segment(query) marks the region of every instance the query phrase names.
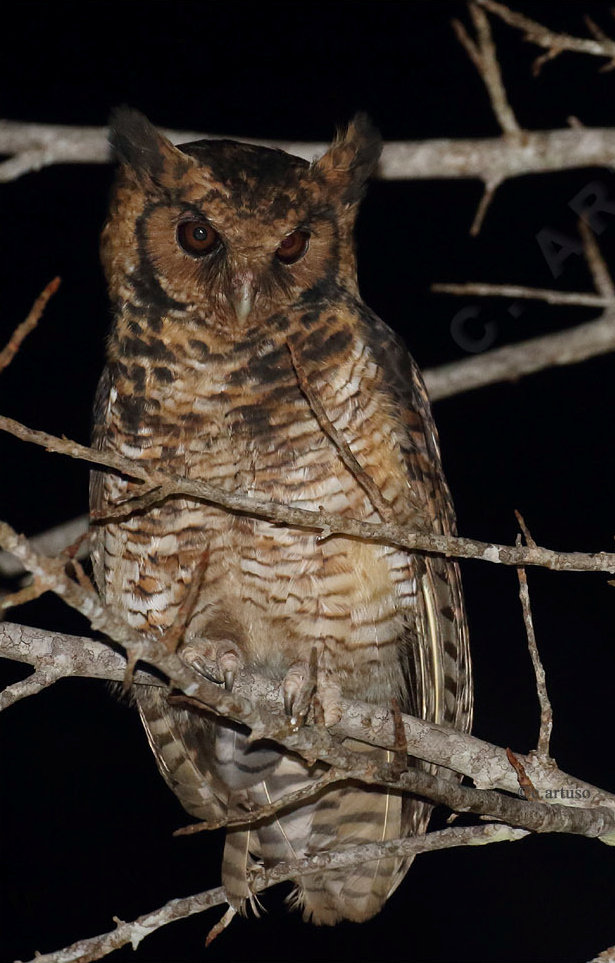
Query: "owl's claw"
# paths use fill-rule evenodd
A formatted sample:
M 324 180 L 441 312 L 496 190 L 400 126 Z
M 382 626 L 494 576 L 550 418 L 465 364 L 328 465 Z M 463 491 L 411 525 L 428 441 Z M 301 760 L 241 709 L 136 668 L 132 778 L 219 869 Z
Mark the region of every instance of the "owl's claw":
M 292 725 L 297 727 L 301 726 L 313 703 L 315 695 L 317 697 L 319 718 L 329 727 L 339 722 L 342 714 L 340 703 L 341 697 L 341 689 L 339 684 L 332 680 L 330 673 L 318 666 L 314 653 L 310 662 L 298 661 L 291 666 L 286 675 L 282 688 L 285 711 Z
M 229 640 L 210 640 L 196 639 L 183 646 L 181 651 L 183 658 L 194 668 L 202 674 L 220 684 L 223 683 L 227 691 L 232 691 L 237 674 L 243 666 L 243 658 L 236 644 Z
M 316 687 L 316 681 L 315 674 L 310 671 L 310 664 L 306 661 L 299 661 L 291 665 L 284 679 L 282 687 L 283 700 L 285 712 L 292 726 L 298 728 L 303 722 L 309 710 L 312 697 Z

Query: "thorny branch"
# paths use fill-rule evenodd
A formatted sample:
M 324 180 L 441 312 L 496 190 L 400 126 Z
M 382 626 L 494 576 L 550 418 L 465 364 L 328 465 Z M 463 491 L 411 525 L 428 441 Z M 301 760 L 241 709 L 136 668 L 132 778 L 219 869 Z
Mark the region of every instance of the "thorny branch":
M 85 677 L 123 681 L 126 665 L 125 657 L 103 642 L 32 628 L 14 623 L 0 622 L 0 656 L 27 663 L 39 672 L 61 664 L 63 677 Z M 414 757 L 454 770 L 472 778 L 477 787 L 517 792 L 517 780 L 511 770 L 505 751 L 476 737 L 407 715 L 402 715 L 407 752 Z M 394 713 L 387 707 L 341 699 L 342 718 L 330 731 L 337 739 L 350 738 L 389 749 L 396 746 Z M 565 789 L 580 790 L 577 797 L 571 794 L 569 805 L 580 805 L 579 800 L 590 799 L 594 805 L 606 806 L 615 810 L 615 797 L 558 769 L 553 762 L 537 758 L 536 754 L 518 755 L 532 781 L 544 797 L 547 791 Z M 247 703 L 257 703 L 264 711 L 282 713 L 282 701 L 277 683 L 243 670 L 236 675 L 233 692 Z M 134 674 L 134 684 L 165 685 L 161 678 L 141 668 Z M 30 693 L 21 691 L 22 682 L 18 682 L 4 691 L 11 693 L 10 703 Z
M 482 845 L 520 839 L 526 835 L 525 831 L 496 824 L 483 826 L 450 828 L 424 836 L 354 847 L 341 853 L 320 854 L 290 863 L 281 863 L 270 870 L 259 868 L 253 871 L 251 886 L 255 894 L 271 886 L 300 875 L 304 876 L 314 872 L 321 872 L 323 868 L 347 868 L 368 861 L 374 861 L 384 856 L 402 852 L 408 856 L 460 846 Z M 56 952 L 36 956 L 32 963 L 87 963 L 101 958 L 129 943 L 136 950 L 142 939 L 157 929 L 169 923 L 226 903 L 224 888 L 218 888 L 189 897 L 172 900 L 156 911 L 144 915 L 129 923 L 117 920 L 115 930 L 89 939 L 81 940 Z
M 365 540 L 398 545 L 412 551 L 434 552 L 448 557 L 469 558 L 507 565 L 537 565 L 560 571 L 601 571 L 615 574 L 615 553 L 600 552 L 596 553 L 560 552 L 537 546 L 506 546 L 455 536 L 408 532 L 404 527 L 391 523 L 371 523 L 324 511 L 314 511 L 296 508 L 252 497 L 243 493 L 224 491 L 204 482 L 145 467 L 138 462 L 110 452 L 103 452 L 66 439 L 61 439 L 44 432 L 31 429 L 12 419 L 0 415 L 0 429 L 26 441 L 34 443 L 48 450 L 109 468 L 143 483 L 146 494 L 160 486 L 164 494 L 157 492 L 152 504 L 164 497 L 179 495 L 213 503 L 232 511 L 238 511 L 279 524 L 318 532 L 327 537 L 344 535 Z
M 252 730 L 251 739 L 268 738 L 301 755 L 311 764 L 318 760 L 343 770 L 348 778 L 408 791 L 447 805 L 455 811 L 490 815 L 514 825 L 540 832 L 570 832 L 594 836 L 615 835 L 615 810 L 609 806 L 584 809 L 538 803 L 526 803 L 491 790 L 473 789 L 453 783 L 445 777 L 432 775 L 414 769 L 401 773 L 391 771 L 391 767 L 366 762 L 362 755 L 346 748 L 335 738 L 335 726 L 330 732 L 320 727 L 290 728 L 279 705 L 256 702 L 251 696 L 243 697 L 238 686 L 230 694 L 196 672 L 161 640 L 147 637 L 130 627 L 99 600 L 93 589 L 85 588 L 68 577 L 63 559 L 50 559 L 33 552 L 24 536 L 17 536 L 6 523 L 0 523 L 0 543 L 4 549 L 15 553 L 38 581 L 88 618 L 92 625 L 126 650 L 129 662 L 146 661 L 164 673 L 175 687 L 216 713 L 245 724 Z M 395 745 L 395 735 L 392 731 L 389 745 Z

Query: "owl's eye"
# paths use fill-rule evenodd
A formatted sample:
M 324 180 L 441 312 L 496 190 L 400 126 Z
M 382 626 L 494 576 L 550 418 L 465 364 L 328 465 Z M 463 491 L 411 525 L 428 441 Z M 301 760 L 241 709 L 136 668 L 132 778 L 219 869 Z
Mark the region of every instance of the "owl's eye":
M 179 224 L 177 231 L 178 243 L 185 252 L 194 257 L 200 257 L 211 252 L 218 246 L 220 239 L 218 234 L 206 221 L 196 219 L 184 221 Z
M 286 237 L 281 243 L 275 252 L 278 259 L 283 263 L 289 265 L 295 263 L 304 255 L 308 248 L 310 234 L 306 231 L 297 229 Z

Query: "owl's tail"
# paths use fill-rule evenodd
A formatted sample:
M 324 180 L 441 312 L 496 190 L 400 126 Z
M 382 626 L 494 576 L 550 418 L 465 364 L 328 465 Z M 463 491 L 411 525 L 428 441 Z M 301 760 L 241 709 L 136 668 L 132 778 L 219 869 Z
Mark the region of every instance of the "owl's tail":
M 298 803 L 249 828 L 227 831 L 222 877 L 230 904 L 241 911 L 252 896 L 248 883 L 248 871 L 253 857 L 260 858 L 268 868 L 284 860 L 294 860 L 319 853 L 331 853 L 366 843 L 395 839 L 411 831 L 425 831 L 429 808 L 413 800 L 410 805 L 420 808 L 421 812 L 413 812 L 408 826 L 408 801 L 397 794 L 346 783 L 339 788 L 324 788 L 321 793 L 305 803 Z M 405 874 L 412 860 L 392 857 L 362 863 L 349 869 L 323 870 L 296 879 L 296 886 L 289 898 L 290 905 L 302 909 L 304 918 L 320 925 L 332 925 L 343 919 L 360 922 L 377 914 Z M 278 764 L 259 782 L 232 796 L 232 808 L 236 813 L 268 804 L 315 782 L 323 770 L 315 773 L 298 760 L 280 754 Z M 382 762 L 386 757 L 384 750 L 377 750 L 355 742 L 352 748 Z
M 162 774 L 188 811 L 206 822 L 226 814 L 234 821 L 307 787 L 316 787 L 315 794 L 279 810 L 274 816 L 228 829 L 222 867 L 222 880 L 230 904 L 238 911 L 244 911 L 249 902 L 255 910 L 257 905 L 249 883 L 249 870 L 257 859 L 267 867 L 317 854 L 331 853 L 366 843 L 384 841 L 425 831 L 430 809 L 426 804 L 350 782 L 318 789 L 317 784 L 326 767 L 309 767 L 298 758 L 285 755 L 270 744 L 249 744 L 245 729 L 194 717 L 193 712 L 169 706 L 160 690 L 141 687 L 138 698 L 139 708 Z M 316 873 L 296 877 L 289 904 L 302 910 L 304 919 L 330 926 L 341 920 L 365 921 L 376 914 L 404 876 L 412 860 L 391 857 L 362 863 L 347 869 L 320 870 Z M 387 752 L 347 740 L 352 749 L 379 764 L 387 760 Z
M 363 862 L 348 869 L 321 871 L 300 879 L 290 898 L 290 904 L 302 908 L 304 919 L 320 925 L 333 925 L 343 919 L 361 923 L 377 914 L 405 875 L 411 861 L 393 857 Z M 362 844 L 382 842 L 404 836 L 404 801 L 400 795 L 350 783 L 326 793 L 316 806 L 310 835 L 305 850 L 306 855 L 346 850 Z M 360 743 L 353 743 L 351 748 L 381 763 L 388 757 L 386 752 L 372 749 Z

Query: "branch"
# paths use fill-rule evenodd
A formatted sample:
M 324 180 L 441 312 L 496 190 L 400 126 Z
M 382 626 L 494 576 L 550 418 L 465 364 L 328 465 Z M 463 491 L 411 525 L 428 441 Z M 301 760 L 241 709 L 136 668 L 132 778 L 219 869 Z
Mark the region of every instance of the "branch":
M 324 863 L 330 869 L 355 866 L 367 861 L 375 861 L 388 855 L 401 853 L 412 856 L 422 853 L 461 846 L 478 845 L 517 840 L 526 835 L 525 831 L 496 825 L 450 828 L 424 836 L 353 847 L 343 852 L 320 854 L 290 863 L 281 863 L 269 871 L 259 867 L 253 871 L 251 887 L 256 894 L 273 885 L 296 877 L 322 872 Z M 79 941 L 58 951 L 43 955 L 37 954 L 31 963 L 87 963 L 101 958 L 129 943 L 135 951 L 142 939 L 156 930 L 169 923 L 226 903 L 226 897 L 223 887 L 189 897 L 172 900 L 159 909 L 128 923 L 116 919 L 116 929 L 106 934 Z
M 481 283 L 453 284 L 433 284 L 432 291 L 454 294 L 539 299 L 551 304 L 568 304 L 587 307 L 604 307 L 605 311 L 600 319 L 567 331 L 563 331 L 485 353 L 478 358 L 473 358 L 447 365 L 426 373 L 425 381 L 433 399 L 504 380 L 513 380 L 523 375 L 559 365 L 579 362 L 615 349 L 615 286 L 589 224 L 581 217 L 578 224 L 583 244 L 584 255 L 598 294 L 574 293 L 511 285 L 496 285 Z
M 59 555 L 67 548 L 81 539 L 87 534 L 89 526 L 89 516 L 81 515 L 53 527 L 38 535 L 32 536 L 29 540 L 31 547 L 36 551 L 46 555 Z M 11 578 L 23 573 L 24 569 L 20 562 L 13 556 L 0 550 L 0 577 Z M 87 558 L 89 554 L 89 546 L 83 541 L 75 557 L 81 559 Z
M 68 576 L 62 560 L 47 559 L 32 552 L 25 539 L 17 537 L 7 525 L 0 525 L 0 538 L 7 549 L 15 552 L 40 583 L 46 585 L 89 617 L 94 625 L 108 632 L 127 647 L 130 661 L 135 661 L 137 654 L 152 661 L 191 697 L 221 712 L 220 696 L 225 703 L 223 711 L 231 718 L 245 722 L 253 728 L 253 737 L 261 733 L 312 761 L 320 759 L 345 770 L 346 777 L 415 793 L 437 802 L 443 802 L 457 811 L 493 815 L 521 828 L 541 832 L 571 832 L 594 836 L 603 836 L 608 843 L 615 834 L 615 809 L 612 805 L 578 809 L 507 797 L 495 792 L 463 787 L 445 778 L 414 770 L 403 773 L 393 772 L 393 767 L 368 765 L 359 755 L 336 745 L 331 735 L 308 728 L 280 736 L 266 726 L 269 709 L 261 713 L 258 727 L 254 726 L 255 713 L 252 704 L 237 691 L 230 697 L 211 684 L 195 680 L 188 667 L 178 667 L 178 658 L 165 644 L 144 638 L 121 623 L 113 613 L 104 608 L 87 585 L 74 583 Z M 117 932 L 100 938 L 98 949 L 85 948 L 83 943 L 49 959 L 94 959 L 116 947 Z M 309 861 L 286 868 L 287 878 L 308 872 L 311 865 L 322 870 L 323 853 Z M 137 925 L 120 931 L 133 943 L 151 929 L 144 920 Z M 431 841 L 410 839 L 384 845 L 399 847 L 399 853 L 406 853 L 405 845 L 424 844 L 431 849 Z M 376 706 L 359 707 L 362 727 L 366 725 L 365 714 L 381 712 Z M 338 858 L 347 859 L 348 855 L 326 854 L 327 866 L 336 866 Z M 398 744 L 395 715 L 392 712 L 390 738 Z M 362 851 L 357 859 L 378 858 L 383 854 Z M 178 906 L 178 900 L 162 910 L 163 920 L 168 918 L 170 906 Z M 271 873 L 263 877 L 265 886 L 272 882 Z M 458 735 L 434 726 L 448 737 Z M 284 867 L 276 867 L 277 874 L 286 872 Z M 207 894 L 206 905 L 211 905 L 211 894 Z M 407 739 L 407 751 L 414 751 Z M 257 875 L 254 890 L 260 888 Z M 511 838 L 509 830 L 504 830 L 507 838 Z
M 291 357 L 291 361 L 299 386 L 307 401 L 323 433 L 330 439 L 347 469 L 367 494 L 372 505 L 380 515 L 381 519 L 388 521 L 392 520 L 392 509 L 371 477 L 361 466 L 342 434 L 331 421 L 320 398 L 312 391 L 306 374 L 301 364 L 296 351 L 291 342 L 287 340 L 287 347 Z
M 14 331 L 5 347 L 0 352 L 0 372 L 10 364 L 17 353 L 22 343 L 27 336 L 37 325 L 49 300 L 56 292 L 60 284 L 60 277 L 55 277 L 43 290 L 34 303 L 27 317 Z
M 506 139 L 512 142 L 523 143 L 523 134 L 508 100 L 500 69 L 488 19 L 482 10 L 473 3 L 469 3 L 469 9 L 477 35 L 477 42 L 472 40 L 461 21 L 454 19 L 452 24 L 457 36 L 480 75 L 485 85 L 494 113 Z M 484 191 L 470 229 L 470 234 L 475 237 L 480 231 L 484 218 L 497 190 L 504 178 L 500 175 L 491 172 L 484 179 Z
M 538 756 L 545 761 L 549 759 L 549 749 L 553 725 L 553 712 L 546 685 L 546 676 L 539 653 L 535 635 L 531 610 L 526 571 L 523 567 L 519 567 L 517 571 L 520 589 L 520 596 L 530 655 L 534 671 L 538 698 L 540 707 L 540 726 L 537 750 Z M 522 516 L 519 512 L 515 512 L 516 516 L 524 535 L 527 544 L 534 544 L 533 540 Z M 516 541 L 520 542 L 520 535 Z
M 475 0 L 478 4 L 497 16 L 511 27 L 524 31 L 524 39 L 545 49 L 548 53 L 538 58 L 534 65 L 534 74 L 537 75 L 543 63 L 554 58 L 564 50 L 591 55 L 610 59 L 605 69 L 612 69 L 615 64 L 615 41 L 609 38 L 586 17 L 589 29 L 594 33 L 594 39 L 577 37 L 552 31 L 542 25 L 494 0 Z
M 432 400 L 438 400 L 500 382 L 515 381 L 524 376 L 553 367 L 577 363 L 615 350 L 615 309 L 605 311 L 600 319 L 579 325 L 572 329 L 530 339 L 515 345 L 508 345 L 476 356 L 440 366 L 424 373 L 425 383 Z M 491 294 L 504 294 L 504 285 L 498 290 L 482 291 Z M 446 287 L 450 289 L 453 285 L 439 285 L 439 289 Z M 520 290 L 507 286 L 506 291 Z M 517 293 L 513 296 L 534 296 Z
M 321 532 L 327 536 L 344 535 L 368 541 L 398 545 L 411 551 L 432 552 L 449 557 L 468 558 L 507 565 L 537 565 L 559 571 L 601 571 L 615 574 L 615 553 L 598 553 L 560 552 L 536 546 L 506 546 L 455 536 L 408 532 L 404 527 L 391 523 L 371 523 L 329 512 L 300 509 L 252 497 L 240 492 L 226 492 L 207 483 L 152 469 L 114 453 L 101 451 L 27 427 L 5 416 L 0 416 L 0 429 L 26 441 L 34 443 L 51 451 L 106 467 L 144 483 L 147 491 L 160 487 L 165 495 L 158 493 L 158 499 L 172 495 L 185 496 L 219 505 L 233 512 L 241 512 L 291 527 Z M 0 529 L 8 530 L 8 526 L 0 524 Z M 0 548 L 4 547 L 0 536 Z
M 435 283 L 431 285 L 431 291 L 438 293 L 445 293 L 465 296 L 496 297 L 504 297 L 514 299 L 542 300 L 549 304 L 588 307 L 611 308 L 615 306 L 615 297 L 611 295 L 580 292 L 564 292 L 551 289 L 533 288 L 525 286 L 487 283 L 481 282 L 469 282 L 465 283 Z M 483 359 L 488 354 L 482 354 Z
M 518 793 L 517 778 L 510 766 L 505 750 L 470 735 L 404 714 L 402 718 L 407 753 L 414 757 L 460 773 L 472 779 L 477 787 Z M 126 668 L 126 658 L 105 643 L 86 638 L 64 635 L 7 622 L 0 622 L 0 656 L 29 664 L 38 669 L 61 664 L 64 676 L 87 677 L 122 682 Z M 531 753 L 527 755 L 517 754 L 542 799 L 561 799 L 571 806 L 597 805 L 608 807 L 615 813 L 615 797 L 558 769 L 555 764 Z M 340 699 L 341 719 L 329 732 L 338 739 L 352 739 L 389 749 L 396 745 L 395 713 L 389 709 L 362 702 Z M 232 691 L 243 704 L 259 704 L 265 714 L 275 713 L 277 719 L 283 716 L 283 701 L 279 685 L 270 679 L 245 670 L 238 673 Z M 166 685 L 159 677 L 141 669 L 135 673 L 134 684 Z
M 452 24 L 457 36 L 479 73 L 486 87 L 494 113 L 505 135 L 519 137 L 521 130 L 507 97 L 488 19 L 481 9 L 474 3 L 469 3 L 469 9 L 476 31 L 478 43 L 473 41 L 460 21 L 453 19 Z
M 493 177 L 502 180 L 518 176 L 587 167 L 610 167 L 615 153 L 615 128 L 581 128 L 546 131 L 524 131 L 523 143 L 516 143 L 505 137 L 466 139 L 433 139 L 421 141 L 390 141 L 385 143 L 377 174 L 383 180 L 475 178 L 485 181 Z M 0 184 L 51 165 L 65 163 L 109 163 L 112 159 L 108 141 L 108 128 L 78 127 L 40 124 L 0 119 L 0 154 L 12 155 L 0 165 Z M 310 160 L 324 153 L 329 144 L 273 140 L 253 140 L 249 142 L 278 148 Z M 165 130 L 165 134 L 175 143 L 210 137 L 216 139 L 220 136 L 201 132 L 185 132 Z

